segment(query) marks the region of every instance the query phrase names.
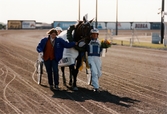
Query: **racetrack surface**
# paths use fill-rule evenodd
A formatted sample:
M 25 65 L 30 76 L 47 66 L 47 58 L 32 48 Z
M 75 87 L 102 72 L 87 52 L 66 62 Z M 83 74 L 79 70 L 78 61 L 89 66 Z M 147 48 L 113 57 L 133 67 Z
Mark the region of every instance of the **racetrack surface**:
M 41 38 L 46 37 L 46 30 L 5 30 L 0 32 L 0 84 L 1 82 L 0 91 L 0 113 L 3 114 L 167 114 L 167 51 L 163 50 L 159 50 L 142 48 L 122 46 L 113 45 L 112 47 L 107 50 L 106 57 L 102 57 L 102 76 L 100 79 L 100 92 L 98 93 L 93 92 L 91 86 L 87 84 L 87 78 L 85 72 L 85 68 L 78 74 L 77 84 L 80 90 L 76 91 L 72 91 L 70 86 L 63 86 L 62 77 L 59 69 L 60 79 L 60 91 L 51 91 L 48 86 L 46 73 L 44 72 L 42 79 L 42 85 L 37 85 L 36 64 L 37 56 L 36 47 Z M 66 72 L 67 84 L 69 75 L 68 68 L 66 68 Z

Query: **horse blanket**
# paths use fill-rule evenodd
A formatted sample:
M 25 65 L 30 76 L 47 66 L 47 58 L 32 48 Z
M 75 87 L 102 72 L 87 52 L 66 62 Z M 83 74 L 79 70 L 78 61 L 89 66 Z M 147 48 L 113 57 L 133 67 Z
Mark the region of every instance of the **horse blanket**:
M 60 60 L 58 64 L 60 67 L 64 67 L 75 64 L 75 61 L 78 55 L 78 51 L 76 49 L 72 48 L 64 48 L 63 55 L 62 59 Z M 59 34 L 57 38 L 61 38 L 66 41 L 69 42 L 67 38 L 67 30 L 65 30 Z

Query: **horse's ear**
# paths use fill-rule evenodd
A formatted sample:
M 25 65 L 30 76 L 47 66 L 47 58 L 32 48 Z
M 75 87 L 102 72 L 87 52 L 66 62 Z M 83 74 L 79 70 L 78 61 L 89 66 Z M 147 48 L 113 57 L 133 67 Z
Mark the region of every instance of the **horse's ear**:
M 91 23 L 92 23 L 94 19 L 93 17 L 93 19 L 88 22 Z
M 83 22 L 86 23 L 87 21 L 84 15 L 83 17 Z

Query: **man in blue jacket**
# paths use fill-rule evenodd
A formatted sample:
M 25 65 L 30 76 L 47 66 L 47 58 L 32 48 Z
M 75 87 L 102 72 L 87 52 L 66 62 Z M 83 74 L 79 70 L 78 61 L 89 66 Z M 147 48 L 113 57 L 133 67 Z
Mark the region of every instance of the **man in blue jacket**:
M 47 32 L 48 33 L 48 37 L 46 37 L 42 39 L 41 40 L 37 47 L 37 50 L 41 57 L 43 58 L 47 73 L 48 77 L 48 82 L 51 89 L 53 89 L 53 88 L 53 84 L 55 88 L 57 90 L 59 89 L 58 84 L 59 86 L 59 78 L 58 67 L 58 63 L 62 57 L 63 56 L 63 52 L 64 48 L 71 48 L 75 46 L 76 44 L 77 46 L 77 42 L 71 42 L 69 43 L 65 41 L 61 38 L 57 38 L 58 33 L 57 32 L 55 29 L 52 29 Z M 52 72 L 53 70 L 54 77 L 55 78 L 52 77 Z M 53 78 L 54 79 L 54 83 L 54 84 L 53 83 Z

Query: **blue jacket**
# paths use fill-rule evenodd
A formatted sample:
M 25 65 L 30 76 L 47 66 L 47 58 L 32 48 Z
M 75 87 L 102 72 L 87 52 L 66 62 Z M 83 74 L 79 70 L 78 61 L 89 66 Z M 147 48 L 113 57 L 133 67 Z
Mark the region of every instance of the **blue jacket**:
M 65 41 L 61 38 L 55 38 L 54 51 L 55 60 L 58 62 L 58 60 L 59 62 L 63 55 L 63 52 L 64 48 L 71 48 L 75 46 L 75 42 L 71 42 L 69 43 Z M 36 49 L 38 53 L 39 52 L 40 54 L 40 52 L 44 52 L 45 47 L 47 42 L 49 39 L 49 37 L 46 37 L 42 39 L 41 40 Z

